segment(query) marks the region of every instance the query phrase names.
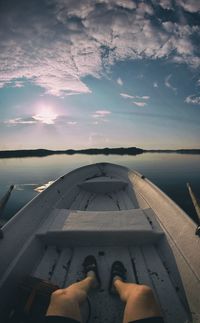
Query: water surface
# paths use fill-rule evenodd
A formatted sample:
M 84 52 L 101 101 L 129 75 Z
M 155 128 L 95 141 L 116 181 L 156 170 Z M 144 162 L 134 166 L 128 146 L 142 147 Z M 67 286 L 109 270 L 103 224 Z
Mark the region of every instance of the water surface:
M 194 219 L 195 213 L 186 185 L 187 181 L 191 183 L 194 192 L 200 197 L 200 155 L 193 155 L 169 153 L 146 153 L 136 156 L 124 156 L 112 155 L 108 156 L 100 155 L 56 155 L 44 157 L 33 157 L 4 159 L 0 159 L 0 199 L 8 189 L 11 184 L 15 184 L 15 188 L 1 218 L 6 221 L 10 218 L 25 204 L 38 194 L 34 189 L 43 184 L 56 179 L 60 176 L 78 167 L 98 162 L 109 162 L 119 164 L 140 172 L 152 181 L 166 193 Z

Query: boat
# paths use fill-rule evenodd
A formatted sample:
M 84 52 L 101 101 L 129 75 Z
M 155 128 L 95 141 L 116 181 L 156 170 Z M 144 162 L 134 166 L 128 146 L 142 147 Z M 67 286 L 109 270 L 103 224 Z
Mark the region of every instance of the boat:
M 91 292 L 90 302 L 91 306 L 91 322 L 101 323 L 105 321 L 118 323 L 122 321 L 123 306 L 117 297 L 110 295 L 108 291 L 109 275 L 112 263 L 116 260 L 122 261 L 128 270 L 128 281 L 148 285 L 153 289 L 157 300 L 160 305 L 165 322 L 172 323 L 200 322 L 200 262 L 199 253 L 200 239 L 196 229 L 196 225 L 190 217 L 164 193 L 143 175 L 126 167 L 109 163 L 97 163 L 78 168 L 61 177 L 26 205 L 7 223 L 1 228 L 0 251 L 0 315 L 3 323 L 11 317 L 13 307 L 16 301 L 19 282 L 25 277 L 36 277 L 62 288 L 82 278 L 81 266 L 85 257 L 90 254 L 96 257 L 101 275 L 102 285 L 99 291 Z

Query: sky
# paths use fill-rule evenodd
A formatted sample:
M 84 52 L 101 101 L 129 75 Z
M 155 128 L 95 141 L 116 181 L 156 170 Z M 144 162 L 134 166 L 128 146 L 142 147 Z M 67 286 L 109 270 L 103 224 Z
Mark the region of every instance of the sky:
M 148 149 L 200 148 L 200 0 L 150 0 L 146 1 L 126 0 L 0 0 L 0 150 L 15 149 L 35 149 L 39 148 L 54 149 L 76 149 L 94 147 L 126 147 L 135 146 Z

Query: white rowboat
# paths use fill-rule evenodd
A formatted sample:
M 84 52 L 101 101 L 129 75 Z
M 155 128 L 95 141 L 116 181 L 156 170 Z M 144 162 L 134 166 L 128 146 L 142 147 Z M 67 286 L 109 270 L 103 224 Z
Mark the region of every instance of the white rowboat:
M 108 294 L 108 283 L 111 264 L 116 260 L 121 260 L 128 270 L 128 281 L 137 282 L 151 286 L 161 307 L 165 322 L 169 323 L 200 322 L 200 260 L 199 255 L 200 238 L 195 234 L 196 226 L 189 216 L 158 188 L 143 176 L 122 166 L 106 163 L 100 163 L 79 168 L 61 177 L 24 207 L 1 229 L 0 252 L 0 314 L 2 318 L 6 317 L 10 311 L 15 300 L 17 287 L 21 278 L 27 274 L 47 280 L 61 287 L 67 286 L 81 277 L 81 265 L 85 257 L 90 254 L 95 255 L 99 266 L 102 280 L 102 290 L 94 293 L 91 299 L 92 316 L 90 322 L 121 322 L 122 308 L 119 299 Z

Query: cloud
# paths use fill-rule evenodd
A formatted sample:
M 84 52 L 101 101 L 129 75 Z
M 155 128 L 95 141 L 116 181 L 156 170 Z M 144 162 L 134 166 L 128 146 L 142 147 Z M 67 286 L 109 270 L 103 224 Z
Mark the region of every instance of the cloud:
M 158 2 L 160 6 L 164 9 L 165 9 L 169 10 L 173 8 L 172 1 L 173 0 L 159 0 Z
M 191 1 L 185 0 L 178 0 L 179 6 L 180 4 L 183 8 L 185 10 L 192 13 L 199 12 L 200 10 L 200 2 L 197 0 L 189 0 Z
M 53 0 L 29 1 L 29 6 L 24 6 L 26 0 L 22 0 L 16 4 L 5 6 L 0 14 L 1 27 L 0 38 L 0 60 L 1 72 L 0 87 L 11 86 L 10 82 L 14 81 L 16 87 L 22 86 L 21 79 L 30 81 L 34 84 L 43 88 L 45 93 L 60 97 L 68 95 L 84 93 L 92 93 L 84 78 L 90 76 L 100 78 L 115 64 L 124 60 L 149 59 L 153 60 L 166 59 L 179 64 L 184 63 L 196 69 L 200 64 L 198 45 L 195 39 L 199 32 L 199 26 L 193 25 L 192 21 L 187 22 L 188 17 L 185 12 L 195 13 L 199 11 L 199 1 L 176 0 L 176 8 L 182 10 L 181 14 L 184 19 L 175 21 L 166 20 L 159 10 L 154 10 L 153 1 L 144 2 L 113 0 Z M 174 9 L 172 0 L 160 0 L 160 6 L 165 10 Z M 119 77 L 117 83 L 123 86 L 123 81 Z M 23 19 L 20 18 L 23 11 Z
M 58 115 L 50 113 L 40 113 L 42 114 L 37 114 L 30 117 L 18 117 L 13 119 L 5 120 L 4 123 L 5 124 L 12 126 L 21 125 L 30 125 L 42 123 L 42 124 L 46 124 L 50 125 L 55 124 Z
M 151 99 L 150 98 L 149 96 L 136 96 L 135 98 L 147 100 Z
M 68 121 L 67 124 L 72 125 L 76 125 L 78 123 L 75 121 Z
M 177 0 L 174 2 L 177 8 L 178 6 L 186 11 L 190 12 L 191 13 L 195 13 L 200 11 L 200 4 L 198 0 Z M 158 2 L 160 6 L 164 9 L 171 10 L 175 10 L 175 7 L 173 5 L 173 1 L 171 0 L 159 0 Z
M 19 117 L 17 118 L 6 120 L 2 123 L 12 126 L 15 126 L 21 124 L 25 124 L 27 125 L 34 124 L 38 121 L 34 120 L 35 119 L 31 117 L 29 118 L 23 118 Z
M 121 78 L 120 77 L 117 79 L 117 83 L 121 86 L 123 85 L 123 82 Z
M 45 112 L 32 116 L 33 119 L 37 121 L 40 121 L 41 123 L 48 124 L 54 124 L 56 119 L 57 119 L 58 115 L 57 114 L 49 113 L 47 110 L 45 114 Z
M 185 102 L 189 104 L 200 105 L 200 96 L 193 95 L 189 95 L 191 96 L 186 97 Z
M 120 97 L 121 96 L 126 99 L 126 98 L 131 99 L 135 98 L 134 97 L 134 96 L 124 93 L 120 93 Z
M 24 81 L 16 80 L 12 80 L 2 79 L 4 80 L 0 80 L 0 88 L 3 88 L 5 85 L 6 83 L 6 86 L 16 88 L 20 88 L 24 87 Z
M 170 82 L 172 75 L 171 74 L 169 75 L 165 78 L 165 85 L 166 87 L 171 89 L 171 90 L 175 92 L 178 90 L 176 88 L 172 86 Z
M 131 1 L 133 0 L 129 0 L 123 1 L 125 0 L 101 0 L 98 2 L 104 4 L 106 3 L 107 4 L 109 9 L 113 9 L 112 8 L 117 6 L 122 8 L 129 9 L 131 10 L 136 9 L 137 6 L 136 6 L 135 2 Z
M 112 111 L 106 110 L 98 110 L 91 116 L 94 118 L 104 118 L 112 113 L 110 112 Z
M 26 126 L 33 125 L 42 125 L 40 124 L 53 125 L 63 126 L 67 125 L 74 126 L 78 124 L 78 122 L 65 115 L 58 115 L 54 113 L 44 109 L 43 113 L 40 113 L 32 116 L 24 117 L 19 117 L 11 119 L 6 120 L 1 123 L 3 123 L 8 126 L 13 126 L 22 125 Z M 106 114 L 106 110 L 103 114 L 103 110 L 101 115 L 105 116 Z M 97 111 L 98 116 L 101 112 L 102 111 Z
M 132 102 L 132 103 L 137 106 L 142 107 L 146 106 L 148 104 L 145 102 L 139 102 L 136 101 Z
M 126 93 L 120 93 L 121 96 L 126 99 L 137 99 L 148 100 L 151 98 L 148 96 L 137 96 L 139 95 L 133 96 Z
M 107 110 L 97 110 L 93 115 L 92 113 L 92 118 L 93 118 L 96 120 L 92 122 L 92 124 L 97 125 L 101 123 L 104 123 L 110 121 L 106 118 L 111 114 L 111 111 Z
M 15 81 L 14 87 L 19 88 L 24 87 L 24 82 L 20 81 Z

